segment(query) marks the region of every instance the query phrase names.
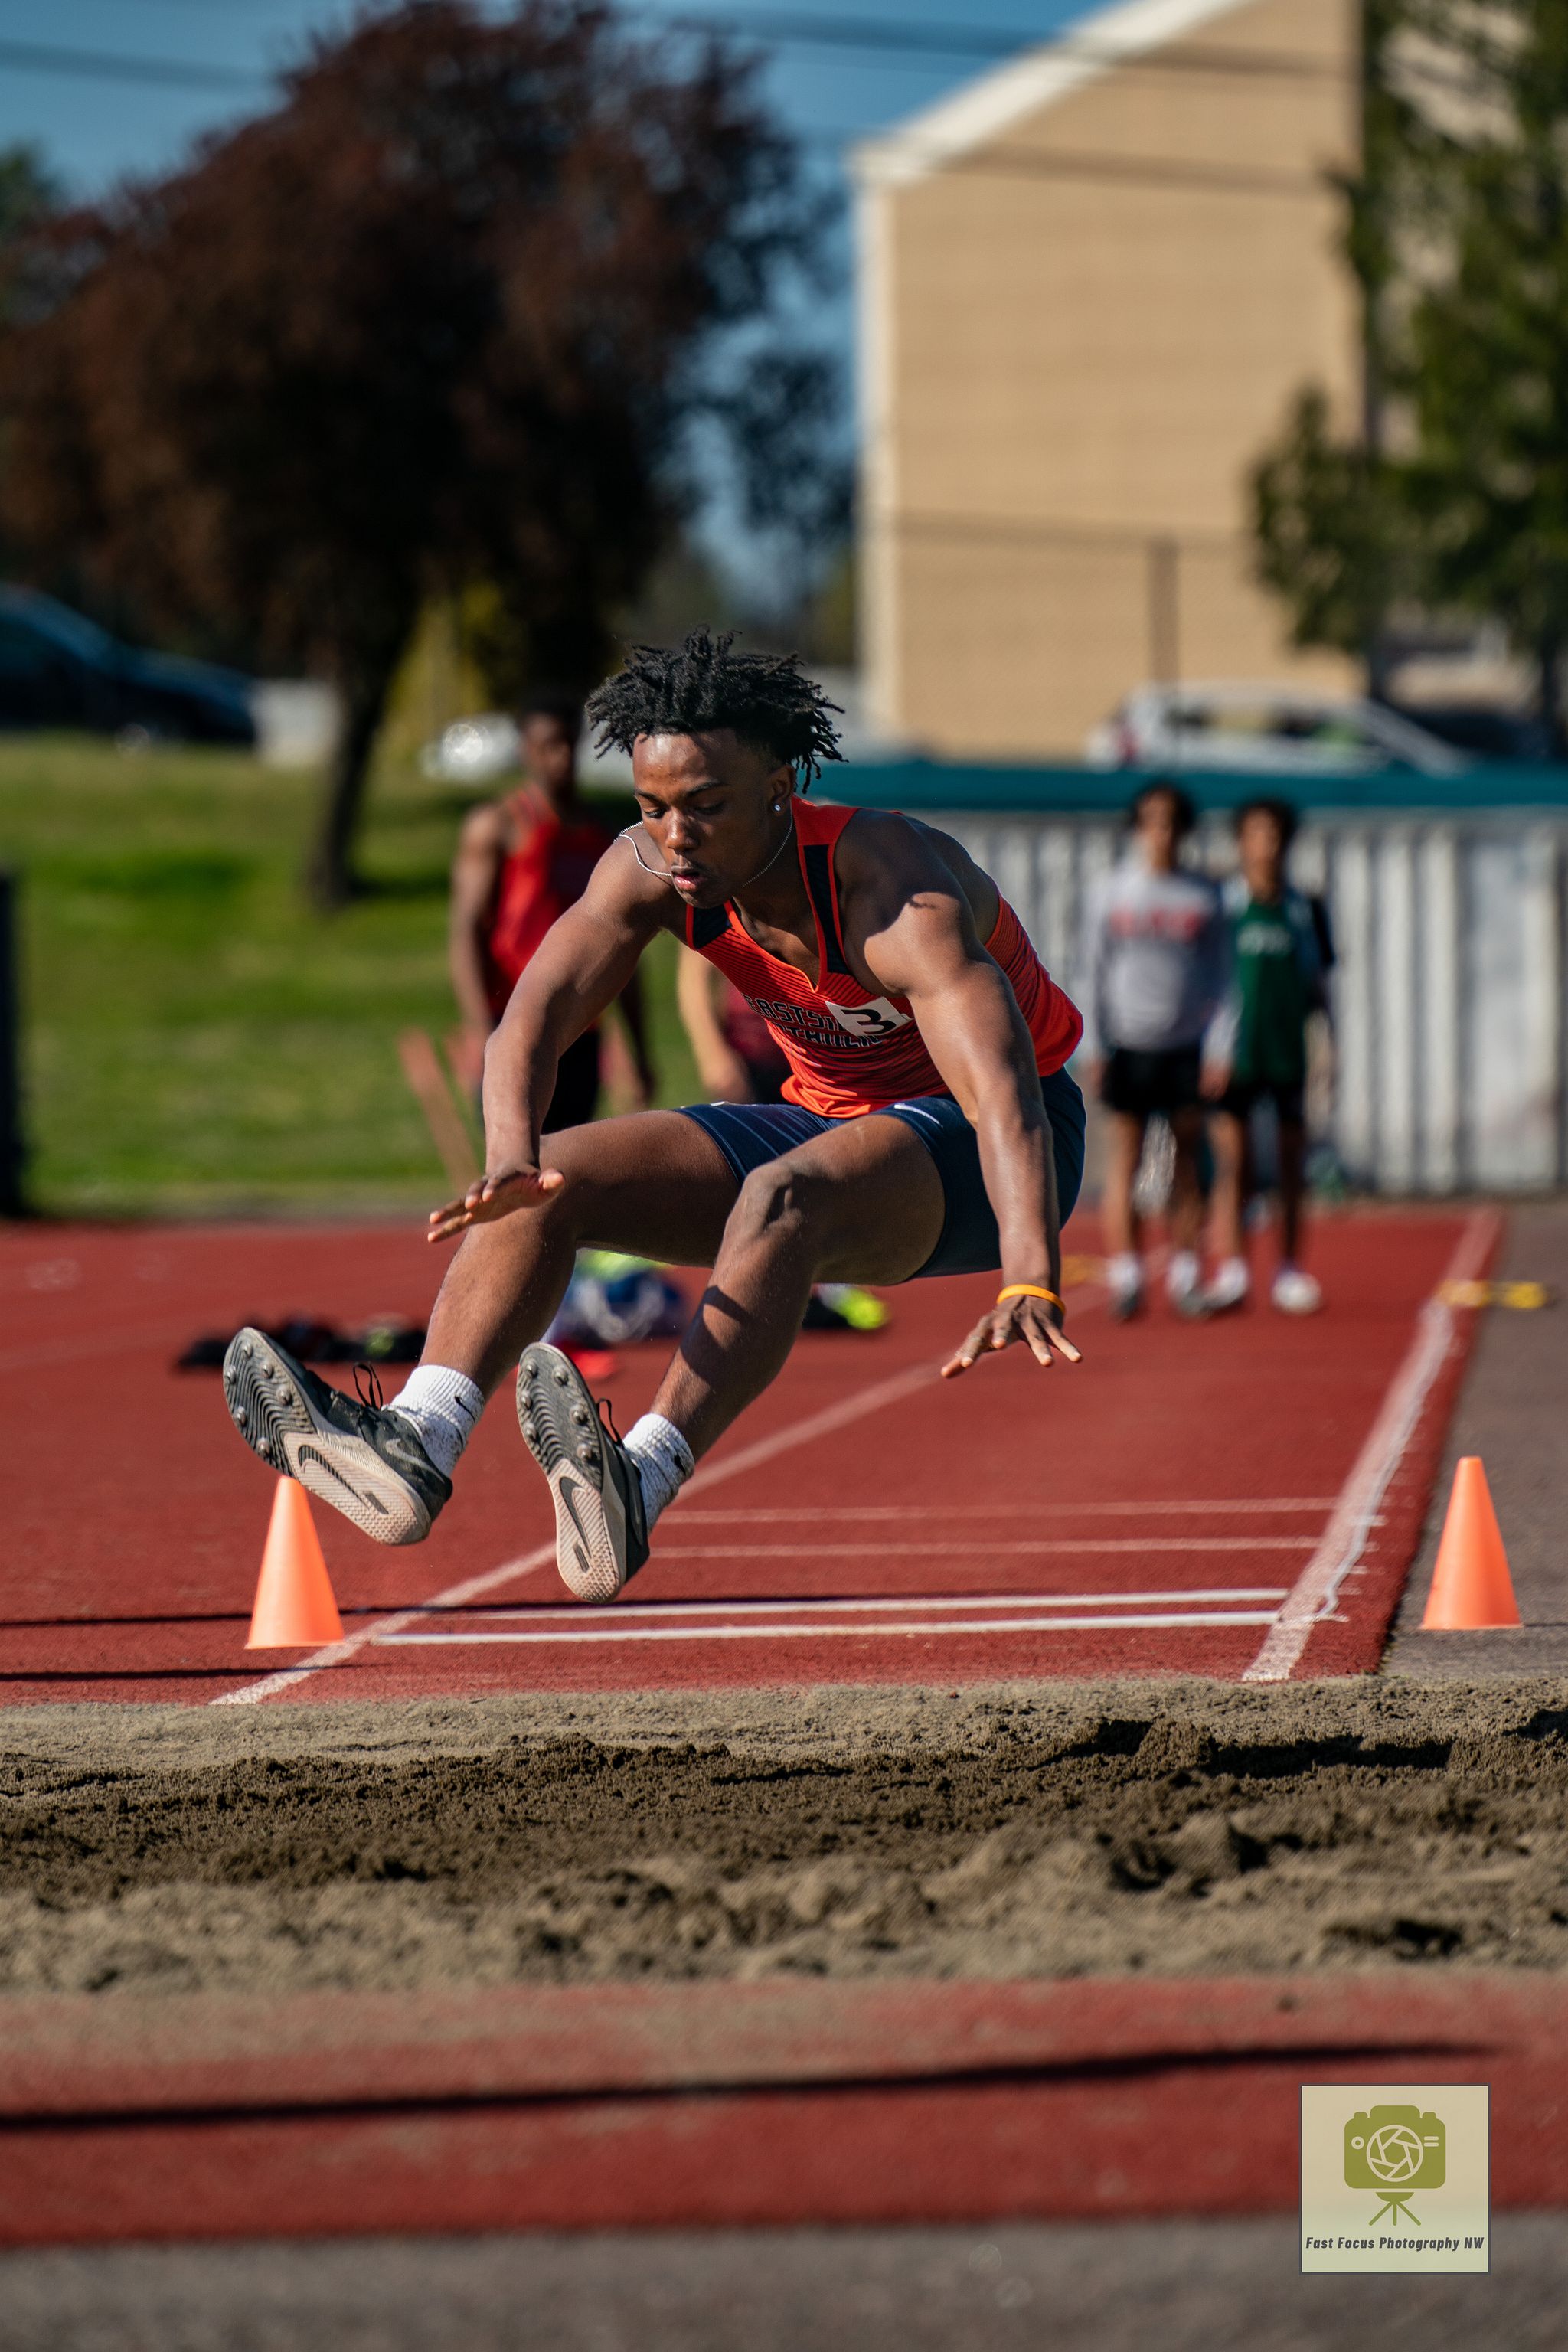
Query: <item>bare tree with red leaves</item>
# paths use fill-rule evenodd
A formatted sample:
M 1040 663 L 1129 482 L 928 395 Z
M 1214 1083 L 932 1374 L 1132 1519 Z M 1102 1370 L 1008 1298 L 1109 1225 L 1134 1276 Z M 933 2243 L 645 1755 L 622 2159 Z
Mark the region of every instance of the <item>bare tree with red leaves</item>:
M 1 522 L 38 565 L 70 568 L 171 627 L 230 633 L 274 662 L 311 665 L 339 684 L 345 717 L 310 881 L 323 904 L 345 897 L 366 768 L 395 670 L 430 591 L 489 581 L 525 633 L 535 674 L 586 683 L 605 659 L 607 613 L 636 590 L 670 530 L 684 437 L 696 410 L 747 411 L 711 373 L 717 330 L 766 314 L 782 272 L 809 258 L 821 214 L 755 89 L 755 63 L 721 45 L 660 47 L 632 39 L 607 8 L 532 0 L 500 21 L 458 0 L 420 0 L 314 49 L 275 112 L 205 146 L 189 170 L 52 226 L 52 251 L 31 272 L 51 297 L 17 306 L 0 338 Z

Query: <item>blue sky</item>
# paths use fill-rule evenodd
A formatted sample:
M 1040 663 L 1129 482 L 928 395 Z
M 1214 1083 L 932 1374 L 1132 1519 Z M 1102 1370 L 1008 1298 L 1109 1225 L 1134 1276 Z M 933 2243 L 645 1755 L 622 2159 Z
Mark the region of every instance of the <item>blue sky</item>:
M 124 174 L 157 174 L 178 165 L 195 141 L 267 106 L 268 78 L 301 56 L 312 36 L 345 29 L 362 10 L 343 0 L 0 0 L 0 146 L 33 142 L 75 195 L 95 196 Z M 945 0 L 902 7 L 885 0 L 850 0 L 847 10 L 827 0 L 685 0 L 694 12 L 732 23 L 739 33 L 770 14 L 841 26 L 847 15 L 897 37 L 955 36 L 975 43 L 973 53 L 768 44 L 767 86 L 784 120 L 811 139 L 813 167 L 842 182 L 832 143 L 898 121 L 980 75 L 1013 35 L 1021 47 L 1089 12 L 1088 0 L 980 0 L 979 10 Z M 847 226 L 837 240 L 838 285 L 829 299 L 813 302 L 811 331 L 839 352 L 848 386 L 853 366 L 851 265 Z M 738 547 L 722 492 L 710 509 L 706 536 L 726 541 L 741 572 L 751 572 L 764 551 Z M 167 87 L 154 77 L 163 70 L 214 78 L 215 87 Z M 680 13 L 680 0 L 641 0 L 638 21 Z
M 0 0 L 0 145 L 36 141 L 80 194 L 95 194 L 122 173 L 159 172 L 176 163 L 193 139 L 265 103 L 265 78 L 300 55 L 310 34 L 345 27 L 358 11 L 338 0 Z M 820 51 L 793 45 L 777 48 L 769 80 L 783 114 L 804 130 L 851 133 L 896 120 L 984 70 L 985 57 Z M 973 27 L 978 39 L 1016 33 L 1022 45 L 1087 12 L 1086 0 L 982 0 L 978 12 L 953 0 L 924 0 L 921 7 L 900 7 L 883 0 L 853 0 L 847 12 L 818 0 L 784 0 L 793 19 L 816 15 L 826 24 L 847 14 L 897 30 Z M 258 77 L 256 100 L 244 89 L 175 89 L 29 64 L 17 52 L 26 48 L 152 61 L 196 72 Z M 767 0 L 689 0 L 693 8 L 737 25 L 769 13 Z M 638 16 L 679 13 L 679 0 L 647 0 Z

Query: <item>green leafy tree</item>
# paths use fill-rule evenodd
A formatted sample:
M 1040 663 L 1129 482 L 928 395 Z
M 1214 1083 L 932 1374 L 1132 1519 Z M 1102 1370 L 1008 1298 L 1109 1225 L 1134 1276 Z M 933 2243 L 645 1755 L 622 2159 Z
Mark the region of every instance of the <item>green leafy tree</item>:
M 1396 470 L 1363 439 L 1335 435 L 1325 394 L 1310 386 L 1300 395 L 1283 442 L 1259 463 L 1254 474 L 1254 509 L 1259 576 L 1290 605 L 1295 642 L 1361 656 L 1373 646 L 1419 572 L 1411 533 L 1402 511 Z
M 345 715 L 310 876 L 323 903 L 344 897 L 369 757 L 405 646 L 425 602 L 485 583 L 521 671 L 586 684 L 605 664 L 609 615 L 633 596 L 679 513 L 693 418 L 736 398 L 718 362 L 730 329 L 765 319 L 781 277 L 813 256 L 821 211 L 757 91 L 754 63 L 721 43 L 638 41 L 603 6 L 531 0 L 500 18 L 467 0 L 418 0 L 315 47 L 276 111 L 207 146 L 186 171 L 58 226 L 50 240 L 60 298 L 0 334 L 0 417 L 7 430 L 0 520 L 45 567 L 66 562 L 173 629 L 223 625 L 277 664 L 307 665 L 339 684 Z
M 1289 604 L 1297 641 L 1374 653 L 1399 613 L 1464 613 L 1499 618 L 1536 659 L 1542 715 L 1552 756 L 1564 751 L 1561 669 L 1568 634 L 1568 8 L 1559 0 L 1378 0 L 1369 17 L 1366 136 L 1362 174 L 1348 184 L 1347 253 L 1363 291 L 1369 399 L 1359 434 L 1333 433 L 1322 394 L 1307 393 L 1254 475 L 1255 515 L 1261 575 Z

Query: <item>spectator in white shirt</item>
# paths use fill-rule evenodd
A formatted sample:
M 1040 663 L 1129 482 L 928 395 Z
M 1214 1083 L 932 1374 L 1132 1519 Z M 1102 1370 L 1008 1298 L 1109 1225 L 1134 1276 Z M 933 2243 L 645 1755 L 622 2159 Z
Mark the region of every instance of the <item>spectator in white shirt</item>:
M 1111 1314 L 1122 1320 L 1140 1311 L 1144 1293 L 1140 1221 L 1133 1202 L 1133 1186 L 1151 1117 L 1163 1115 L 1171 1128 L 1175 1154 L 1166 1288 L 1176 1311 L 1194 1316 L 1206 1311 L 1198 1250 L 1203 1208 L 1198 1166 L 1205 1102 L 1224 1095 L 1235 1028 L 1230 936 L 1220 893 L 1212 881 L 1181 865 L 1182 845 L 1196 822 L 1193 803 L 1180 788 L 1162 779 L 1144 785 L 1131 804 L 1132 844 L 1097 895 L 1090 915 L 1091 975 L 1088 1008 L 1096 1089 L 1110 1117 L 1110 1153 L 1102 1207 Z

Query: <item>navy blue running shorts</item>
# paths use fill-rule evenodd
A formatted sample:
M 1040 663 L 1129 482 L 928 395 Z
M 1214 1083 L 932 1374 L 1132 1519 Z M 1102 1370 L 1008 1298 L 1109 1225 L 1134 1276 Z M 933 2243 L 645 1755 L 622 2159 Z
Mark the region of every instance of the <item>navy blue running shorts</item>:
M 934 1160 L 943 1187 L 946 1213 L 938 1243 L 918 1276 L 994 1271 L 1001 1265 L 998 1229 L 984 1185 L 975 1132 L 953 1097 L 935 1095 L 896 1102 L 871 1115 L 898 1118 L 918 1135 Z M 713 1138 L 740 1181 L 756 1169 L 825 1133 L 850 1123 L 785 1103 L 741 1104 L 711 1103 L 682 1107 L 682 1111 Z M 1059 1214 L 1064 1224 L 1077 1200 L 1083 1174 L 1086 1123 L 1083 1097 L 1066 1069 L 1041 1077 L 1041 1088 L 1053 1135 Z

